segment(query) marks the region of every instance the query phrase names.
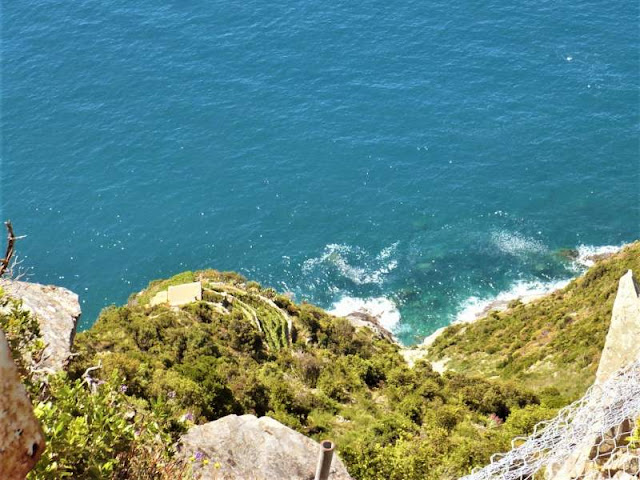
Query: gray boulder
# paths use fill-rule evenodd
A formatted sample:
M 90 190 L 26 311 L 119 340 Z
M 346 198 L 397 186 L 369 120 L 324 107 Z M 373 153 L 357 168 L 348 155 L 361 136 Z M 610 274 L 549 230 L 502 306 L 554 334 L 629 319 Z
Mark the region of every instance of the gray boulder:
M 640 356 L 640 296 L 631 269 L 620 279 L 617 294 L 613 306 L 611 322 L 597 372 L 596 383 L 602 383 L 619 369 L 631 363 Z
M 252 415 L 229 415 L 213 422 L 193 427 L 180 439 L 179 446 L 180 456 L 193 466 L 195 477 L 203 479 L 300 480 L 313 480 L 320 449 L 319 443 L 291 429 L 269 417 L 258 418 Z M 334 454 L 329 480 L 351 480 L 341 460 Z
M 23 308 L 31 312 L 38 321 L 42 337 L 46 345 L 41 363 L 37 367 L 54 371 L 58 371 L 64 368 L 71 354 L 71 348 L 76 331 L 76 326 L 81 314 L 81 310 L 78 299 L 78 295 L 65 288 L 26 282 L 4 279 L 0 281 L 0 287 L 6 295 L 22 301 Z
M 365 311 L 355 311 L 348 314 L 345 318 L 356 328 L 365 327 L 370 329 L 380 338 L 386 339 L 393 343 L 397 343 L 392 333 L 382 326 L 379 318 Z

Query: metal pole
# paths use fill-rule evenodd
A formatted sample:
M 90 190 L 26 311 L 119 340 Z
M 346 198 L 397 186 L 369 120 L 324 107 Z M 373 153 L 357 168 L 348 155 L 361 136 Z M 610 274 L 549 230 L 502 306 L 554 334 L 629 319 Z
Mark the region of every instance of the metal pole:
M 320 450 L 316 472 L 314 480 L 327 480 L 329 477 L 331 464 L 332 462 L 335 445 L 332 441 L 328 440 L 323 440 L 320 445 Z

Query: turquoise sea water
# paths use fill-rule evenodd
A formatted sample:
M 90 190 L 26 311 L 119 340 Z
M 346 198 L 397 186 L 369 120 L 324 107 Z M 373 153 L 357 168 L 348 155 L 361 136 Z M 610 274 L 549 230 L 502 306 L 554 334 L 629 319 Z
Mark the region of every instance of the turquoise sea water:
M 408 344 L 451 321 L 479 300 L 510 290 L 535 288 L 576 275 L 576 268 L 555 254 L 562 247 L 620 245 L 640 237 L 640 171 L 638 138 L 639 16 L 638 2 L 549 1 L 525 2 L 346 2 L 276 1 L 178 2 L 93 0 L 82 2 L 35 0 L 2 3 L 2 70 L 2 217 L 12 219 L 18 233 L 29 235 L 18 244 L 32 281 L 63 285 L 80 293 L 86 329 L 105 305 L 122 302 L 153 279 L 204 267 L 232 270 L 325 307 L 369 302 L 387 310 L 386 322 L 394 323 L 394 306 L 402 317 L 393 329 Z

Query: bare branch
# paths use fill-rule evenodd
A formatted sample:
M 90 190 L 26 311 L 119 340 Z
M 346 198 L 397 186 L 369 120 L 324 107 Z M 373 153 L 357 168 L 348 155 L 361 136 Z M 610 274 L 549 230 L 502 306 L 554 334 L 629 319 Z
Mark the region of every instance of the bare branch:
M 10 264 L 15 251 L 15 242 L 18 238 L 15 236 L 11 222 L 12 221 L 7 220 L 5 224 L 8 233 L 6 253 L 4 258 L 0 260 L 0 277 L 5 273 Z
M 13 259 L 6 273 L 6 275 L 14 280 L 18 281 L 26 278 L 31 275 L 30 271 L 31 267 L 23 267 L 24 258 L 20 258 L 20 255 L 16 253 L 13 257 Z M 16 238 L 22 238 L 21 236 Z
M 99 360 L 98 365 L 90 367 L 86 369 L 82 376 L 83 380 L 89 387 L 92 393 L 97 392 L 98 382 L 89 375 L 91 372 L 102 368 L 101 360 Z
M 82 376 L 82 378 L 86 378 L 89 377 L 89 373 L 91 372 L 102 368 L 101 361 L 99 361 L 97 366 L 93 366 L 86 369 Z

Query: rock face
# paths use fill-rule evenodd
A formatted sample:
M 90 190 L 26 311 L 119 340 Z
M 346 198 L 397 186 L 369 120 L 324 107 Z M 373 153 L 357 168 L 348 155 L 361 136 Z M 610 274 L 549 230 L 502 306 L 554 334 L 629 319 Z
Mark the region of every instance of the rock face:
M 22 480 L 33 467 L 41 455 L 44 449 L 44 437 L 39 424 L 34 415 L 32 406 L 21 380 L 16 366 L 12 358 L 4 333 L 0 329 L 0 478 L 8 480 Z
M 77 295 L 66 288 L 2 279 L 0 283 L 0 288 L 9 296 L 21 300 L 24 308 L 34 314 L 38 321 L 43 339 L 46 345 L 40 367 L 57 371 L 64 367 L 70 355 L 72 343 L 76 332 L 76 327 L 81 311 Z
M 298 480 L 313 480 L 320 449 L 320 444 L 268 417 L 258 418 L 252 415 L 230 415 L 203 425 L 192 427 L 180 440 L 180 455 L 193 465 L 197 478 L 207 479 Z M 334 454 L 330 477 L 331 480 L 351 480 L 340 458 Z
M 626 440 L 632 432 L 634 419 L 624 419 L 620 426 L 607 434 L 606 438 L 591 437 L 583 444 L 577 446 L 574 453 L 559 469 L 557 473 L 549 472 L 548 477 L 554 480 L 570 480 L 579 479 L 592 480 L 637 478 L 640 473 L 640 449 L 626 447 Z M 620 369 L 631 364 L 640 357 L 640 299 L 632 271 L 630 270 L 620 279 L 618 289 L 612 312 L 612 317 L 596 376 L 595 384 L 600 385 Z M 611 444 L 610 450 L 600 459 L 596 458 L 603 445 Z M 593 445 L 599 445 L 599 450 L 595 449 Z M 624 447 L 613 448 L 617 445 Z
M 397 343 L 392 334 L 385 328 L 381 324 L 377 317 L 368 313 L 360 311 L 356 311 L 349 314 L 345 317 L 349 320 L 352 325 L 357 328 L 362 327 L 370 328 L 378 337 L 387 339 L 392 342 Z
M 637 286 L 634 280 L 632 271 L 630 269 L 620 280 L 617 295 L 613 307 L 611 323 L 606 339 L 605 346 L 603 350 L 596 377 L 596 383 L 601 383 L 622 367 L 631 363 L 640 355 L 640 299 Z

